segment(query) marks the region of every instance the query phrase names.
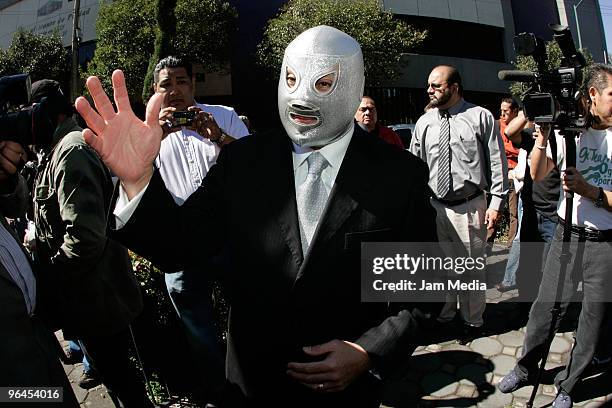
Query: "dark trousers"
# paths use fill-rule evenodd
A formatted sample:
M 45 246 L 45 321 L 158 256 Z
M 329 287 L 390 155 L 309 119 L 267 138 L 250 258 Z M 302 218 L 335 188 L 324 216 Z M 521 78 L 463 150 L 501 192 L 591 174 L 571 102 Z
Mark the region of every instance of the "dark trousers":
M 122 406 L 126 408 L 154 407 L 147 396 L 141 375 L 135 365 L 130 360 L 130 350 L 132 343 L 129 327 L 120 332 L 116 334 L 84 337 L 80 339 L 83 351 L 93 368 L 100 376 L 116 406 Z
M 196 362 L 200 372 L 203 390 L 208 393 L 207 398 L 213 398 L 222 391 L 225 384 L 225 354 L 219 342 L 215 322 L 216 318 L 212 296 L 212 282 L 209 277 L 217 267 L 211 263 L 199 269 L 189 269 L 179 272 L 165 274 L 165 281 L 171 301 L 183 325 Z
M 509 190 L 507 196 L 507 201 L 509 218 L 508 237 L 508 246 L 511 246 L 518 230 L 518 200 L 519 196 L 514 187 L 514 180 L 510 179 L 509 182 Z M 489 244 L 493 244 L 497 233 L 498 225 L 496 224 L 493 229 L 487 229 L 487 241 Z M 488 204 L 490 201 L 490 195 L 488 195 Z
M 606 300 L 611 296 L 605 293 L 610 287 L 611 280 L 609 270 L 612 263 L 612 243 L 584 241 L 572 235 L 570 251 L 572 256 L 564 279 L 560 318 L 557 320 L 556 331 L 567 309 L 570 300 L 575 293 L 578 282 L 583 281 L 583 293 L 582 308 L 579 318 L 575 343 L 564 371 L 560 372 L 555 379 L 555 384 L 570 394 L 582 373 L 591 361 L 597 347 L 597 340 L 601 334 L 607 306 Z M 549 251 L 537 299 L 532 306 L 523 347 L 523 354 L 514 371 L 522 378 L 534 378 L 537 373 L 539 360 L 543 357 L 543 349 L 546 342 L 551 321 L 551 311 L 555 302 L 556 289 L 559 282 L 563 229 L 558 225 Z
M 536 299 L 540 285 L 542 275 L 556 228 L 557 222 L 549 218 L 537 211 L 531 206 L 524 203 L 520 234 L 520 257 L 516 280 L 519 293 L 519 300 L 522 302 L 531 303 Z
M 276 383 L 277 390 L 257 398 L 245 397 L 238 388 L 234 389 L 233 401 L 229 402 L 227 406 L 233 408 L 315 408 L 338 408 L 342 407 L 359 408 L 377 408 L 381 405 L 382 393 L 382 381 L 367 373 L 356 380 L 343 391 L 334 393 L 321 393 L 315 392 L 298 383 L 290 382 Z

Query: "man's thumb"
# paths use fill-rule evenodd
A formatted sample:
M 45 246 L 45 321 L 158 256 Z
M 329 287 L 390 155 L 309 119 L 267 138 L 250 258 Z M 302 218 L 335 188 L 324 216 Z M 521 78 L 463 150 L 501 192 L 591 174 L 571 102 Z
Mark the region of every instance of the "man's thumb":
M 309 355 L 316 356 L 317 356 L 329 353 L 334 350 L 333 349 L 333 340 L 332 342 L 328 342 L 323 344 L 317 345 L 307 346 L 303 347 L 304 352 Z

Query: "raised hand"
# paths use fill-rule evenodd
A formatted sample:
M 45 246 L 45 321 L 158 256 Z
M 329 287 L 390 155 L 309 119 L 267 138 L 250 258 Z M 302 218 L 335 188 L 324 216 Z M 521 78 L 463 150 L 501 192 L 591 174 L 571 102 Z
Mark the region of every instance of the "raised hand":
M 144 122 L 137 118 L 133 112 L 130 105 L 123 71 L 115 70 L 112 75 L 114 98 L 117 108 L 116 112 L 97 77 L 89 77 L 86 83 L 97 110 L 93 109 L 85 98 L 79 97 L 76 101 L 75 106 L 86 122 L 89 128 L 83 131 L 84 140 L 96 150 L 104 162 L 119 178 L 129 198 L 133 197 L 147 185 L 153 173 L 153 163 L 159 152 L 162 135 L 162 130 L 159 124 L 158 119 L 163 97 L 161 94 L 156 94 L 150 99 L 146 109 L 146 118 Z

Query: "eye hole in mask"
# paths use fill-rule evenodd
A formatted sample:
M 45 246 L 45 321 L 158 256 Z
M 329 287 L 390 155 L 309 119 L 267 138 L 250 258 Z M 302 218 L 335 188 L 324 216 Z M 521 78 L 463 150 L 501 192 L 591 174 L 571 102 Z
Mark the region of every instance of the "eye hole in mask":
M 322 96 L 328 95 L 333 92 L 337 83 L 338 71 L 338 67 L 335 67 L 331 70 L 329 70 L 318 77 L 318 78 L 314 83 L 313 87 L 316 93 Z
M 291 92 L 295 91 L 298 87 L 299 83 L 299 77 L 295 70 L 289 66 L 286 66 L 285 83 L 285 84 L 290 93 Z

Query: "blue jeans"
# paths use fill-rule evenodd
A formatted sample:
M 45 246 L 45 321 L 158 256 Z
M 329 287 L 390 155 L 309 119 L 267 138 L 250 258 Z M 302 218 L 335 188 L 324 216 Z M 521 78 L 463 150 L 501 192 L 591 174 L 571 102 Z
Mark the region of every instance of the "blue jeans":
M 516 273 L 519 267 L 520 253 L 520 236 L 523 208 L 522 200 L 519 194 L 517 209 L 518 227 L 510 250 L 508 256 L 504 277 L 501 283 L 505 286 L 516 286 Z
M 71 340 L 69 341 L 68 342 L 68 346 L 71 352 L 73 353 L 77 353 L 83 356 L 82 360 L 83 368 L 83 373 L 87 374 L 92 372 L 92 370 L 88 360 L 84 353 L 82 351 L 80 346 L 78 342 Z
M 184 271 L 165 274 L 165 280 L 169 295 L 175 309 L 185 329 L 189 343 L 192 348 L 199 367 L 204 376 L 204 387 L 212 392 L 220 390 L 225 382 L 224 354 L 219 343 L 217 330 L 215 326 L 215 316 L 212 298 L 212 287 L 207 275 L 209 271 L 188 269 Z
M 551 243 L 554 236 L 556 225 L 557 227 L 557 222 L 546 217 L 539 213 L 537 215 L 538 231 L 541 237 L 544 242 L 544 246 L 542 256 L 542 270 L 549 252 Z

